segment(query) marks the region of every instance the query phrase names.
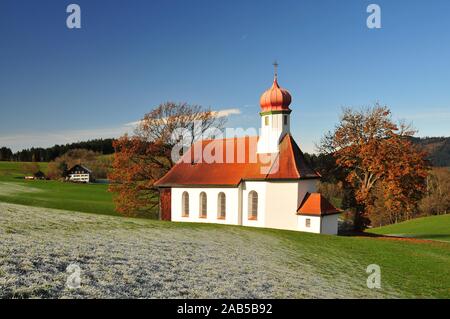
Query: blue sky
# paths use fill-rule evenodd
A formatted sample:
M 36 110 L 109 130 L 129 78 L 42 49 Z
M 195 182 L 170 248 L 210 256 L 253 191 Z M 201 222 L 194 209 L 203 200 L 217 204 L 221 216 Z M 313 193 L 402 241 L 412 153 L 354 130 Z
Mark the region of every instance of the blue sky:
M 186 0 L 182 1 L 50 0 L 31 1 L 15 0 L 0 0 L 0 145 L 10 146 L 15 150 L 31 146 L 49 146 L 53 144 L 99 137 L 117 136 L 130 129 L 126 124 L 137 120 L 156 105 L 167 100 L 187 102 L 211 107 L 216 110 L 238 109 L 240 114 L 229 115 L 228 125 L 234 127 L 259 127 L 259 96 L 271 85 L 273 74 L 272 61 L 279 61 L 279 83 L 293 95 L 292 132 L 304 151 L 313 151 L 315 142 L 336 123 L 343 105 L 356 107 L 372 105 L 376 102 L 390 106 L 396 119 L 410 120 L 419 131 L 419 136 L 450 136 L 450 104 L 450 2 L 446 0 L 420 1 L 363 1 L 357 0 L 335 1 L 282 1 Z M 81 6 L 82 29 L 72 31 L 66 27 L 66 8 L 72 2 Z M 366 27 L 367 7 L 371 3 L 380 4 L 382 28 L 375 30 Z

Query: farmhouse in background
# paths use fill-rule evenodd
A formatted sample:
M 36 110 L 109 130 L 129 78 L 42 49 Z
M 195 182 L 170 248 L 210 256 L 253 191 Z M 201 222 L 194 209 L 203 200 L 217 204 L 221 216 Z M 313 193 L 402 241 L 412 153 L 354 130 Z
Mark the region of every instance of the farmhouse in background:
M 46 178 L 45 174 L 41 171 L 40 170 L 38 171 L 32 175 L 28 175 L 24 177 L 27 180 L 45 180 Z
M 94 178 L 91 170 L 88 168 L 80 164 L 77 164 L 70 169 L 68 170 L 66 179 L 67 181 L 85 183 L 93 182 Z
M 229 224 L 302 231 L 326 234 L 337 234 L 339 211 L 334 207 L 320 194 L 315 192 L 320 175 L 308 166 L 303 154 L 290 133 L 291 94 L 278 85 L 276 72 L 273 84 L 260 98 L 261 112 L 261 127 L 260 136 L 223 139 L 202 140 L 194 144 L 168 173 L 154 184 L 160 188 L 160 218 L 164 220 Z
M 40 170 L 35 173 L 34 174 L 34 179 L 37 180 L 45 180 L 46 178 L 45 174 Z

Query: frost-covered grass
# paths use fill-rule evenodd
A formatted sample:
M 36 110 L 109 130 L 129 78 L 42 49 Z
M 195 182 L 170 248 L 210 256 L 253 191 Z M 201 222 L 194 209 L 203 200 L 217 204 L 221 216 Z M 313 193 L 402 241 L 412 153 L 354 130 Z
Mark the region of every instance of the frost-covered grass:
M 284 231 L 227 226 L 174 223 L 70 212 L 0 203 L 0 297 L 5 298 L 232 298 L 341 298 L 430 297 L 449 297 L 449 278 L 450 244 L 437 245 L 404 243 L 365 238 L 344 238 Z M 372 263 L 380 264 L 382 271 L 382 290 L 367 289 L 365 268 Z M 66 287 L 67 266 L 73 263 L 81 267 L 81 288 L 72 290 Z

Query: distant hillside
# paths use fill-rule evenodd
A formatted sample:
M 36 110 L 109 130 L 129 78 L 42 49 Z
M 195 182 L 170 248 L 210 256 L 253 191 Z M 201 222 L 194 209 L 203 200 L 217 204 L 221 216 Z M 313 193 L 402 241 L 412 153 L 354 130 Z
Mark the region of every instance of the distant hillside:
M 4 147 L 0 147 L 0 161 L 10 161 L 33 162 L 47 162 L 51 161 L 67 152 L 67 151 L 75 149 L 85 149 L 100 153 L 101 154 L 106 155 L 114 153 L 113 143 L 113 139 L 94 139 L 92 140 L 78 142 L 62 145 L 56 145 L 46 148 L 34 147 L 29 149 L 25 149 L 14 153 L 8 148 Z
M 413 137 L 413 142 L 418 145 L 427 152 L 429 153 L 429 158 L 433 166 L 443 167 L 446 166 L 450 166 L 450 137 L 429 137 L 419 138 Z

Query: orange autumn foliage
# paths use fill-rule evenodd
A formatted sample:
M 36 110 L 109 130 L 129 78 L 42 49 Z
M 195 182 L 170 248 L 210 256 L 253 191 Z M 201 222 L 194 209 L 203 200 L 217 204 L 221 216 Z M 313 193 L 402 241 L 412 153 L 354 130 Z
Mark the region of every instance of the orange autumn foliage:
M 154 182 L 171 167 L 170 158 L 170 150 L 159 142 L 153 143 L 147 142 L 136 136 L 130 137 L 126 135 L 113 142 L 115 152 L 111 171 L 108 176 L 111 182 L 109 190 L 115 193 L 114 200 L 117 212 L 127 216 L 138 216 L 155 217 L 158 204 L 157 190 L 153 186 Z
M 158 106 L 153 110 L 145 115 L 136 128 L 133 136 L 125 135 L 113 142 L 115 152 L 111 170 L 108 175 L 110 182 L 109 191 L 114 193 L 114 201 L 117 212 L 127 216 L 158 217 L 159 192 L 153 183 L 164 175 L 173 165 L 171 153 L 173 147 L 178 141 L 172 135 L 178 128 L 190 132 L 191 144 L 209 129 L 213 128 L 222 129 L 225 119 L 219 118 L 209 109 L 204 110 L 201 106 L 181 103 L 166 102 Z M 201 128 L 197 128 L 194 124 L 201 122 Z
M 372 108 L 357 111 L 345 108 L 340 122 L 334 131 L 327 134 L 322 141 L 321 150 L 332 152 L 336 160 L 336 164 L 346 171 L 346 182 L 352 187 L 356 201 L 360 206 L 355 217 L 355 225 L 359 228 L 364 228 L 369 224 L 371 215 L 385 213 L 380 211 L 380 207 L 374 204 L 382 196 L 385 210 L 395 217 L 395 221 L 407 219 L 412 217 L 425 190 L 425 180 L 427 175 L 428 165 L 425 158 L 426 154 L 415 147 L 409 139 L 415 132 L 403 123 L 397 125 L 391 120 L 390 111 L 387 107 L 376 106 Z

